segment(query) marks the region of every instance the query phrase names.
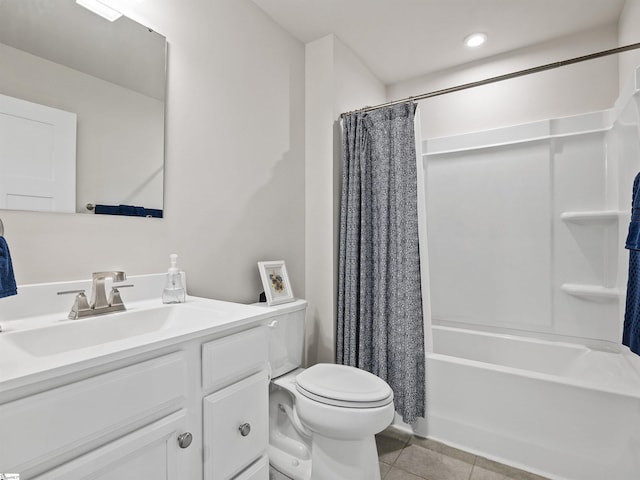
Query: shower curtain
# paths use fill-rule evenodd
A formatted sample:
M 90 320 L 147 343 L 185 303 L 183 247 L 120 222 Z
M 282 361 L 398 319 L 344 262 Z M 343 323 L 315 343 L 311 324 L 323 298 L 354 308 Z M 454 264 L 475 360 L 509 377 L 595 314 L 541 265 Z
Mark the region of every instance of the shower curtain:
M 411 423 L 425 414 L 425 371 L 424 338 L 418 237 L 417 182 L 414 124 L 415 103 L 405 103 L 365 113 L 348 114 L 343 118 L 343 175 L 340 234 L 337 340 L 337 363 L 355 366 L 374 373 L 388 382 L 393 390 L 395 407 L 406 423 Z

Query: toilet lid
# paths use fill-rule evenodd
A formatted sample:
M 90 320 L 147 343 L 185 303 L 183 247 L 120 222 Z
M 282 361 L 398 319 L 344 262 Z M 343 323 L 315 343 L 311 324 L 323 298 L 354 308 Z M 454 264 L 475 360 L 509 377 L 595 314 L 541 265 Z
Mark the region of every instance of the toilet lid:
M 296 389 L 303 395 L 316 401 L 331 405 L 355 408 L 369 408 L 387 405 L 393 401 L 393 393 L 390 387 L 385 381 L 370 373 L 360 369 L 348 366 L 329 364 L 317 364 L 305 370 L 296 376 Z

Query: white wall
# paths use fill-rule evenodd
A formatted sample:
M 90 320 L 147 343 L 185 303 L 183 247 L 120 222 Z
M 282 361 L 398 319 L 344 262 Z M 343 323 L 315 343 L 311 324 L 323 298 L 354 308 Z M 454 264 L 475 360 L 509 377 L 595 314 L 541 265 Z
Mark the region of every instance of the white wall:
M 616 55 L 600 59 L 453 93 L 421 101 L 422 138 L 431 138 L 464 133 L 605 109 L 612 106 L 618 94 L 618 67 Z M 504 54 L 423 77 L 388 86 L 387 93 L 390 100 L 402 98 L 484 79 L 616 47 L 618 39 L 616 24 L 606 27 L 574 35 Z
M 121 0 L 123 12 L 167 37 L 169 44 L 168 90 L 166 152 L 165 220 L 7 211 L 1 212 L 19 284 L 85 278 L 94 270 L 121 269 L 132 275 L 166 271 L 169 253 L 178 253 L 180 266 L 187 271 L 190 290 L 193 294 L 243 302 L 255 301 L 262 290 L 256 264 L 257 260 L 285 259 L 296 296 L 304 295 L 304 48 L 248 0 L 160 0 L 137 2 Z
M 626 0 L 624 8 L 621 14 L 618 27 L 619 45 L 622 46 L 640 42 L 640 29 L 638 26 L 640 23 L 640 0 Z M 640 66 L 640 49 L 622 53 L 619 57 L 619 75 L 620 89 L 623 90 L 632 80 L 636 67 Z
M 333 35 L 329 35 L 306 45 L 306 127 L 306 273 L 307 299 L 309 303 L 307 331 L 307 363 L 333 362 L 335 355 L 335 327 L 340 190 L 341 174 L 341 136 L 340 113 L 369 104 L 376 104 L 385 101 L 385 87 L 346 45 Z

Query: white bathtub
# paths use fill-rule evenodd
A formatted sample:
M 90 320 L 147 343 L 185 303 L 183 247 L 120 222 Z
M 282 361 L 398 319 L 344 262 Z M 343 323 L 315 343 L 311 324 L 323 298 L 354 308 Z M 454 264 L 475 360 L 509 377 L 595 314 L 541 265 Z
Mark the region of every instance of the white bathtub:
M 420 423 L 415 431 L 436 440 L 555 479 L 578 480 L 636 480 L 640 478 L 640 358 L 621 346 L 619 353 L 594 350 L 581 345 L 537 340 L 516 336 L 485 333 L 457 328 L 433 326 L 434 352 L 427 355 L 427 420 L 422 433 Z

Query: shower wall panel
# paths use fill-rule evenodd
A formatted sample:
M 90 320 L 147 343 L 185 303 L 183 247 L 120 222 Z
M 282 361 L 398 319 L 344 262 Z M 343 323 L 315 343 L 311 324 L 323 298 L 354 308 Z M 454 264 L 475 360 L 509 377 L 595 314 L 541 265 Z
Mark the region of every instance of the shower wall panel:
M 428 155 L 426 163 L 428 242 L 432 283 L 432 314 L 435 322 L 440 319 L 475 324 L 533 329 L 548 324 L 551 305 L 551 292 L 548 286 L 551 273 L 551 226 L 549 219 L 551 204 L 550 143 L 545 140 L 457 150 Z
M 610 157 L 611 111 L 606 111 L 456 136 L 427 140 L 423 144 L 432 314 L 434 324 L 464 326 L 490 330 L 530 332 L 611 342 L 617 341 L 621 294 L 618 253 L 620 248 L 619 207 L 611 178 L 615 163 Z

